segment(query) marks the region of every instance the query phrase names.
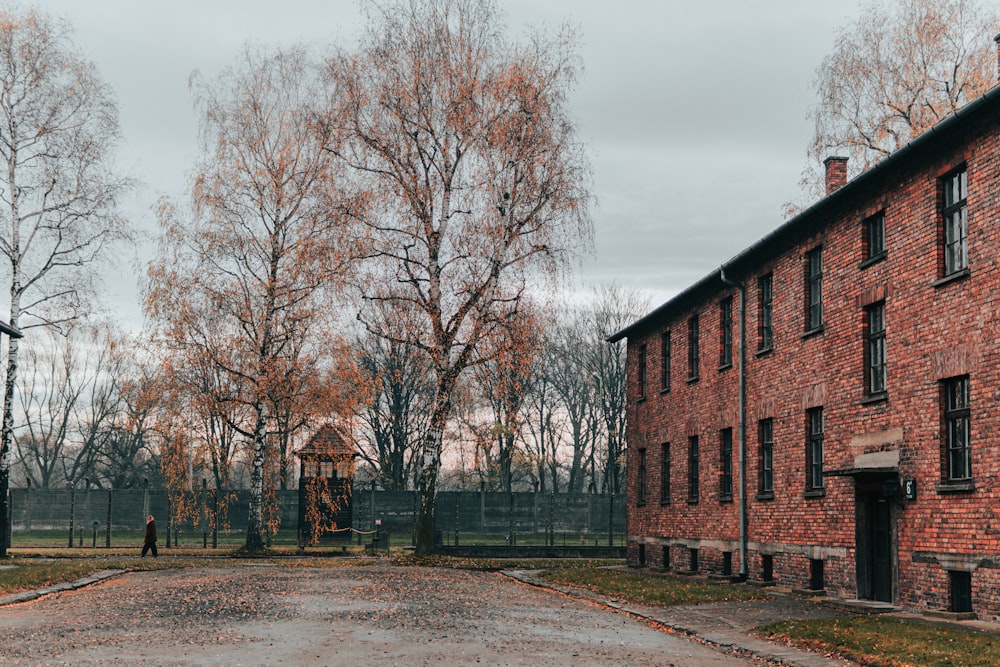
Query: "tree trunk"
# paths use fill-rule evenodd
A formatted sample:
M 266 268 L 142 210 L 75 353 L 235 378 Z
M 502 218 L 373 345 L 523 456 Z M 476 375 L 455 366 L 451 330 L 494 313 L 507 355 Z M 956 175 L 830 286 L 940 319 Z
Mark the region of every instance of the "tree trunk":
M 9 490 L 13 443 L 13 406 L 15 387 L 17 379 L 19 340 L 15 338 L 8 338 L 8 363 L 4 391 L 2 426 L 0 433 L 0 559 L 7 556 L 9 533 L 7 529 L 10 522 Z M 20 285 L 16 279 L 12 288 L 10 320 L 11 326 L 16 327 L 20 313 L 19 298 Z
M 436 482 L 440 468 L 443 436 L 451 405 L 449 398 L 451 388 L 438 387 L 435 407 L 425 439 L 424 446 L 423 459 L 418 478 L 418 489 L 419 503 L 417 520 L 415 554 L 429 554 L 434 552 L 436 547 L 435 526 Z
M 266 446 L 265 439 L 265 433 L 266 421 L 263 408 L 259 403 L 256 407 L 256 422 L 254 431 L 253 454 L 251 469 L 250 491 L 249 498 L 249 511 L 245 549 L 251 553 L 259 553 L 264 550 L 263 527 L 263 491 L 264 463 Z

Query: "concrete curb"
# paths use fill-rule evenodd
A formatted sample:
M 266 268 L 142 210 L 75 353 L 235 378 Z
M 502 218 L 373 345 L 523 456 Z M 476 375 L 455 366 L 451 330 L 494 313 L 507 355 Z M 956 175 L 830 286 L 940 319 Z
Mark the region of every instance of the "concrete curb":
M 707 629 L 698 625 L 695 618 L 684 621 L 673 617 L 668 609 L 661 610 L 645 607 L 639 607 L 617 600 L 609 599 L 583 589 L 567 587 L 549 583 L 534 576 L 538 570 L 508 570 L 500 573 L 529 586 L 555 591 L 568 596 L 588 601 L 691 637 L 702 643 L 724 652 L 739 654 L 790 667 L 842 667 L 856 664 L 845 659 L 829 657 L 758 639 L 734 627 L 732 631 L 721 631 L 716 628 Z
M 118 570 L 103 570 L 73 581 L 53 585 L 48 587 L 20 592 L 0 597 L 0 606 L 6 606 L 35 600 L 51 594 L 79 589 L 111 578 L 127 572 L 127 570 L 116 569 Z

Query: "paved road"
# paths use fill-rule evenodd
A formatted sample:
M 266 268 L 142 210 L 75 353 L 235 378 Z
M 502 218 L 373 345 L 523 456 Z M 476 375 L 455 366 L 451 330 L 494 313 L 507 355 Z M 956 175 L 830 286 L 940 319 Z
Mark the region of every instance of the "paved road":
M 497 574 L 434 568 L 409 568 L 384 565 L 322 569 L 247 565 L 222 568 L 130 573 L 75 591 L 46 597 L 33 602 L 0 607 L 0 665 L 433 665 L 437 666 L 494 665 L 574 666 L 607 665 L 749 666 L 755 662 L 716 650 L 606 608 L 550 591 L 532 588 Z

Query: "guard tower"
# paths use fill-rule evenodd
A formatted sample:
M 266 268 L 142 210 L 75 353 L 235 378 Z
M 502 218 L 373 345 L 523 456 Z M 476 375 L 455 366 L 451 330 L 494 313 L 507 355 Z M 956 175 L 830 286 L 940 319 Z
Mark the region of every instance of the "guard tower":
M 354 450 L 338 427 L 328 423 L 322 426 L 297 453 L 300 460 L 299 501 L 298 519 L 300 544 L 331 543 L 345 543 L 350 542 L 352 521 L 352 491 Z

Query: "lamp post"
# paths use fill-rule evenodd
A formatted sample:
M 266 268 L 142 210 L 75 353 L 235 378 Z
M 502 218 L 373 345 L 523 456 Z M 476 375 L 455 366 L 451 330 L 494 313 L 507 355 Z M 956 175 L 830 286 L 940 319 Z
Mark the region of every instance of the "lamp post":
M 9 479 L 10 473 L 9 456 L 10 452 L 5 449 L 0 452 L 0 558 L 6 557 L 12 534 L 12 516 L 10 510 L 10 502 Z M 2 425 L 4 444 L 12 442 L 13 423 L 12 416 L 5 408 Z M 23 337 L 23 333 L 18 329 L 0 320 L 0 333 L 5 334 L 12 339 L 19 339 Z M 12 397 L 12 389 L 5 388 L 5 394 Z

